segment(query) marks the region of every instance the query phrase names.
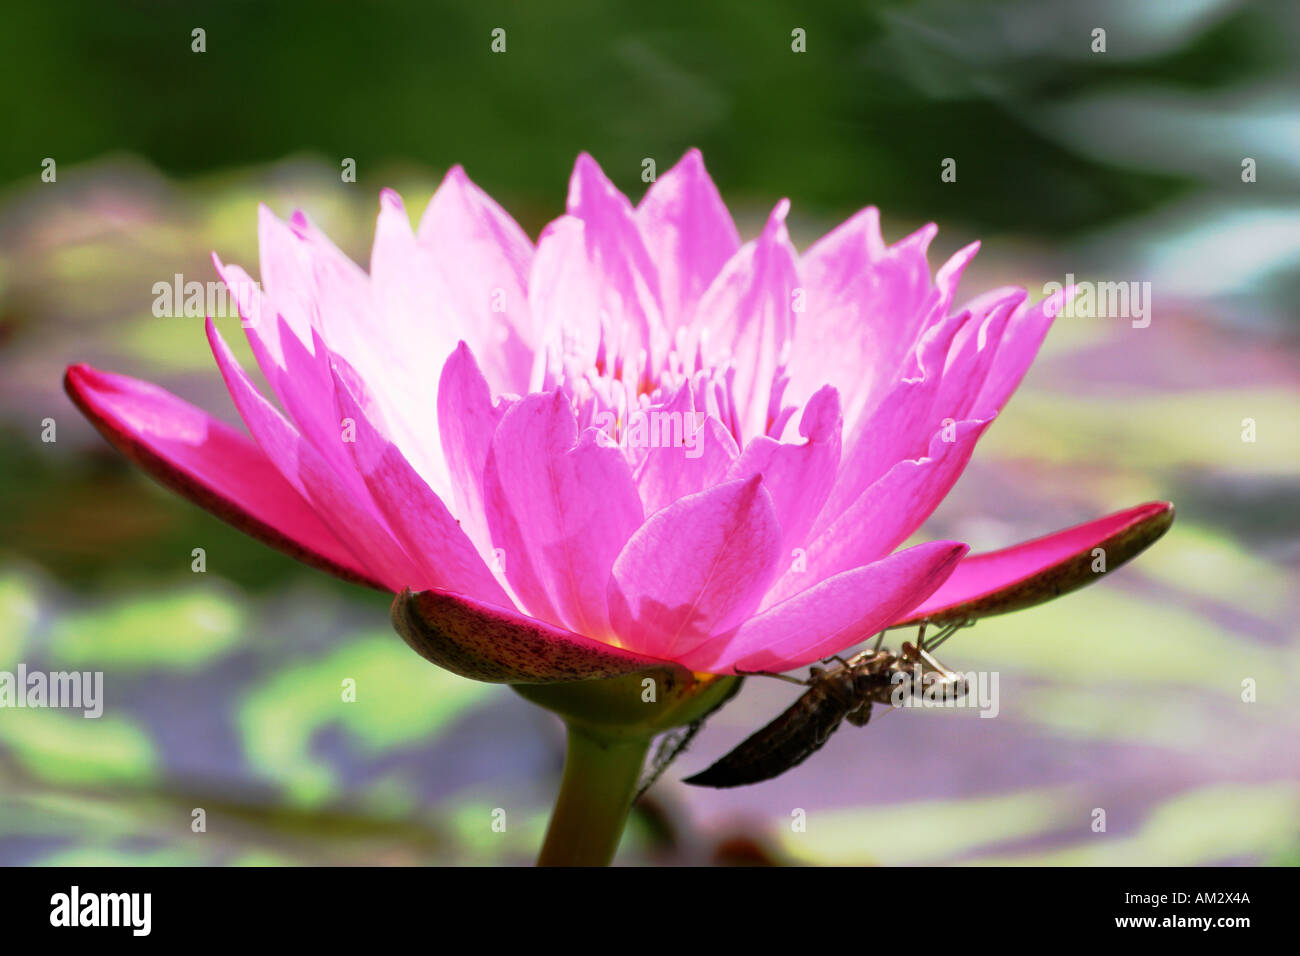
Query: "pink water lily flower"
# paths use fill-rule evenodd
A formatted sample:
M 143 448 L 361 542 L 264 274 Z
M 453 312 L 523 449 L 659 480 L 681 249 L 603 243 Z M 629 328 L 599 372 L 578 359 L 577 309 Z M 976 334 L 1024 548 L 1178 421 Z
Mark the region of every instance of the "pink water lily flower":
M 696 672 L 786 671 L 826 657 L 900 621 L 973 617 L 1024 607 L 1092 580 L 1094 548 L 1106 550 L 1108 571 L 1151 543 L 1173 516 L 1167 503 L 1151 503 L 994 554 L 969 556 L 963 543 L 939 540 L 898 550 L 942 501 L 1031 363 L 1066 292 L 1033 304 L 1021 288 L 998 288 L 958 303 L 957 285 L 978 244 L 960 250 L 933 274 L 926 258 L 932 224 L 890 246 L 882 240 L 875 208 L 865 209 L 799 254 L 786 233 L 787 200 L 777 204 L 758 238 L 744 243 L 695 150 L 631 205 L 588 155 L 578 157 L 564 215 L 546 227 L 536 243 L 457 167 L 449 172 L 413 232 L 399 196 L 384 191 L 368 273 L 348 259 L 300 212 L 286 222 L 260 210 L 260 287 L 238 266 L 215 263 L 239 306 L 269 397 L 240 366 L 210 318 L 206 331 L 217 365 L 251 438 L 154 385 L 76 364 L 66 372 L 68 393 L 111 443 L 170 487 L 271 546 L 345 578 L 393 591 L 398 629 L 426 658 L 477 679 L 529 683 L 615 676 L 673 662 Z

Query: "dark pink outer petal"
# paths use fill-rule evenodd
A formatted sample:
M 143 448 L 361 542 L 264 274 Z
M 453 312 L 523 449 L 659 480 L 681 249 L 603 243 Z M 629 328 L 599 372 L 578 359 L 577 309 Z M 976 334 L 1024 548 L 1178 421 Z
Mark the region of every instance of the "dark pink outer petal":
M 201 506 L 238 529 L 303 562 L 350 581 L 386 589 L 359 565 L 253 442 L 240 433 L 156 385 L 78 364 L 67 368 L 64 385 L 73 402 L 110 443 L 159 482 Z
M 492 683 L 542 683 L 612 677 L 655 668 L 676 667 L 671 663 L 618 648 L 500 607 L 449 592 L 434 590 L 413 592 L 408 589 L 397 594 L 391 612 L 394 627 L 412 649 L 431 662 L 464 677 Z
M 421 575 L 384 523 L 354 465 L 344 472 L 334 472 L 325 458 L 301 435 L 260 392 L 237 361 L 210 317 L 205 325 L 209 343 L 234 404 L 258 445 L 283 477 L 298 491 L 332 532 L 381 581 L 393 592 L 416 581 L 422 584 Z
M 898 623 L 956 621 L 1000 614 L 1031 607 L 1086 585 L 1130 560 L 1163 535 L 1173 521 L 1174 507 L 1168 502 L 1151 502 L 1005 549 L 967 557 L 939 589 Z M 1094 571 L 1094 550 L 1100 548 L 1104 552 L 1106 572 Z

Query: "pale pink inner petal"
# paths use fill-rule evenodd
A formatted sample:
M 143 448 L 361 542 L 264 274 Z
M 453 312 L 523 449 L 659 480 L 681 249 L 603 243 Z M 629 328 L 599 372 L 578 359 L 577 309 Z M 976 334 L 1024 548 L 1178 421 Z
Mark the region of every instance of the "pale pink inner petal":
M 525 393 L 528 388 L 536 339 L 527 298 L 527 280 L 534 248 L 519 225 L 490 197 L 469 180 L 461 166 L 453 167 L 433 196 L 418 226 L 418 246 L 424 251 L 427 268 L 436 269 L 443 280 L 446 310 L 465 317 L 459 329 L 485 365 L 485 374 L 497 392 Z
M 741 244 L 735 225 L 712 180 L 706 172 L 700 151 L 692 149 L 668 172 L 658 177 L 648 190 L 636 210 L 636 218 L 647 247 L 658 269 L 664 320 L 669 335 L 691 318 L 701 296 Z
M 659 302 L 659 276 L 647 249 L 629 201 L 613 186 L 590 156 L 581 154 L 570 179 L 566 216 L 549 225 L 540 240 L 529 281 L 530 302 L 551 375 L 580 373 L 595 366 L 619 376 L 626 373 L 641 377 L 648 366 L 661 360 L 669 345 Z M 543 384 L 534 374 L 533 387 Z
M 608 312 L 604 303 L 608 297 L 586 256 L 586 226 L 573 216 L 562 216 L 548 225 L 539 239 L 528 284 L 529 306 L 538 328 L 540 346 L 529 388 L 535 390 L 552 380 L 541 376 L 578 375 L 595 366 L 604 354 Z
M 909 353 L 937 297 L 925 252 L 938 229 L 931 224 L 888 248 L 880 238 L 877 210 L 868 208 L 818 241 L 799 259 L 799 274 L 805 294 L 805 312 L 798 316 L 789 367 L 791 382 L 787 398 L 801 406 L 821 385 L 832 384 L 840 390 L 846 426 L 850 431 L 887 388 Z
M 769 422 L 769 400 L 778 369 L 794 328 L 795 294 L 799 284 L 795 253 L 784 224 L 789 205 L 784 199 L 773 211 L 759 239 L 744 245 L 728 262 L 702 296 L 693 318 L 702 333 L 705 352 L 715 362 L 730 361 L 734 373 L 733 394 L 739 427 L 747 437 L 767 434 Z
M 429 430 L 429 416 L 418 400 L 412 400 L 411 369 L 415 355 L 398 347 L 397 329 L 380 319 L 370 278 L 331 244 L 300 212 L 285 224 L 263 207 L 259 212 L 262 241 L 262 283 L 260 287 L 236 266 L 225 266 L 214 256 L 218 271 L 234 294 L 259 365 L 296 423 L 314 437 L 322 431 L 310 423 L 321 407 L 332 413 L 329 400 L 319 404 L 315 397 L 330 394 L 320 361 L 314 361 L 313 334 L 319 333 L 334 354 L 343 356 L 369 384 L 375 399 L 383 408 L 389 434 L 402 445 L 405 455 L 428 481 L 443 488 L 446 480 L 440 457 L 422 438 Z M 312 381 L 304 386 L 295 382 L 296 375 L 289 372 L 286 354 L 294 341 L 300 358 L 303 352 L 313 355 Z M 392 217 L 381 216 L 381 223 L 392 222 Z

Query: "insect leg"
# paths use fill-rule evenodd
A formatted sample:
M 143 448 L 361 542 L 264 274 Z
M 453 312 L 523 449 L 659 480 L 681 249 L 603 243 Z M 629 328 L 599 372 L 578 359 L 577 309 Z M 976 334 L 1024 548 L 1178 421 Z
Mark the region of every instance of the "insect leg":
M 921 648 L 932 653 L 939 646 L 959 630 L 973 625 L 976 621 L 968 619 L 950 624 L 944 627 L 940 632 L 936 639 L 932 641 L 929 645 Z
M 851 662 L 846 660 L 841 655 L 832 655 L 832 656 L 822 659 L 821 663 L 825 664 L 834 661 L 847 668 L 852 666 Z

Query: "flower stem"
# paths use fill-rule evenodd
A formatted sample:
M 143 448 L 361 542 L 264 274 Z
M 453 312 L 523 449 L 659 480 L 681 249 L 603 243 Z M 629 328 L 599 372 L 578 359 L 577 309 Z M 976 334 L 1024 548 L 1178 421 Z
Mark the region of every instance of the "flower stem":
M 538 866 L 604 866 L 610 863 L 618 847 L 651 738 L 634 735 L 604 735 L 576 722 L 567 722 L 567 747 L 561 787 L 538 861 Z

